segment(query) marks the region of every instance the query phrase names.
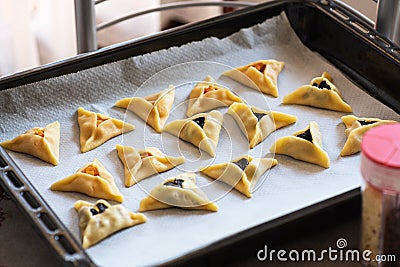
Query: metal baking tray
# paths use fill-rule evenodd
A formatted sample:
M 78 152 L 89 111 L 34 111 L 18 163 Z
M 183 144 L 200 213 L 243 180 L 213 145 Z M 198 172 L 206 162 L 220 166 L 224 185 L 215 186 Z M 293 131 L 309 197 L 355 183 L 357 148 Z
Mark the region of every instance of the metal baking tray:
M 81 55 L 52 64 L 12 75 L 0 79 L 0 90 L 14 87 L 62 75 L 124 59 L 206 38 L 212 36 L 222 38 L 240 30 L 262 22 L 284 11 L 288 17 L 292 27 L 305 45 L 323 56 L 369 94 L 395 111 L 400 114 L 400 89 L 396 90 L 400 81 L 400 56 L 400 48 L 375 31 L 372 24 L 354 11 L 333 1 L 305 1 L 286 0 L 267 3 L 243 9 L 229 14 L 184 26 L 148 37 L 101 49 L 97 51 Z M 92 261 L 51 209 L 8 154 L 0 147 L 0 184 L 15 201 L 63 261 L 65 265 L 84 266 L 95 265 Z M 261 236 L 263 240 L 276 238 L 276 233 L 308 224 L 312 221 L 314 225 L 322 222 L 319 214 L 324 213 L 325 221 L 334 218 L 339 212 L 343 214 L 356 214 L 359 210 L 359 190 L 356 189 L 260 225 L 235 235 L 223 239 L 205 248 L 167 263 L 164 265 L 204 264 L 205 256 L 209 256 L 223 258 L 222 252 L 228 248 L 231 252 L 237 247 L 252 243 L 256 245 Z M 213 262 L 208 258 L 207 263 Z M 216 261 L 226 262 L 222 259 Z

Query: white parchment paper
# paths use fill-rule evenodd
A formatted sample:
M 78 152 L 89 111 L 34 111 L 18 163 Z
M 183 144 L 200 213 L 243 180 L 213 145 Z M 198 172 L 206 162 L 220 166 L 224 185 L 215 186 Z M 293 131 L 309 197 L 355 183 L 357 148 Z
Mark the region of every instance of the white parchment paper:
M 198 174 L 198 183 L 219 206 L 218 213 L 174 209 L 146 212 L 149 222 L 120 232 L 87 250 L 94 262 L 101 266 L 143 266 L 159 264 L 195 251 L 221 239 L 355 188 L 360 186 L 359 155 L 342 158 L 339 154 L 346 138 L 340 117 L 347 114 L 302 106 L 281 104 L 283 96 L 325 71 L 332 75 L 334 84 L 341 90 L 344 100 L 351 105 L 356 116 L 400 120 L 400 116 L 361 90 L 333 66 L 301 43 L 291 28 L 286 17 L 284 13 L 263 23 L 241 31 L 223 39 L 212 38 L 113 63 L 0 92 L 0 142 L 9 139 L 33 127 L 42 126 L 59 119 L 61 126 L 60 164 L 55 167 L 27 155 L 9 152 L 36 188 L 76 238 L 80 240 L 77 214 L 72 205 L 77 199 L 96 200 L 78 193 L 53 192 L 48 188 L 52 183 L 75 172 L 86 163 L 97 157 L 113 175 L 118 186 L 125 198 L 124 205 L 130 210 L 137 212 L 140 200 L 162 179 L 186 171 L 195 171 L 208 164 L 225 162 L 246 153 L 256 156 L 275 156 L 268 153 L 270 147 L 276 139 L 304 128 L 313 120 L 318 123 L 323 137 L 323 146 L 331 160 L 331 167 L 326 169 L 277 154 L 278 165 L 260 180 L 251 200 L 225 185 Z M 134 114 L 112 106 L 122 97 L 145 96 L 167 88 L 170 83 L 176 86 L 176 97 L 173 111 L 168 121 L 185 118 L 187 105 L 185 101 L 196 82 L 204 79 L 206 75 L 211 75 L 221 84 L 236 92 L 250 104 L 265 109 L 270 109 L 298 116 L 298 122 L 277 131 L 254 149 L 249 150 L 247 141 L 232 118 L 226 114 L 227 108 L 218 108 L 225 116 L 215 159 L 201 152 L 190 144 L 180 141 L 172 135 L 156 133 Z M 160 176 L 154 176 L 130 188 L 125 188 L 123 181 L 123 168 L 114 146 L 120 143 L 137 147 L 154 146 L 173 156 L 184 155 L 187 159 L 185 164 Z M 121 119 L 125 119 L 136 126 L 136 130 L 111 140 L 96 149 L 86 153 L 79 153 L 79 132 L 76 111 L 80 106 L 92 111 L 99 112 Z M 279 97 L 275 98 L 261 94 L 221 75 L 227 69 L 261 59 L 274 59 L 284 61 L 285 67 L 278 79 Z

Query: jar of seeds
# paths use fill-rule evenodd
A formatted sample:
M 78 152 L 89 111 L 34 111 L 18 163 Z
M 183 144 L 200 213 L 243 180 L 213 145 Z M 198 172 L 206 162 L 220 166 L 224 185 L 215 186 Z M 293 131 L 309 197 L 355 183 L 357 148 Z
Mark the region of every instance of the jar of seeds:
M 361 172 L 363 177 L 362 194 L 362 233 L 361 248 L 365 256 L 362 263 L 366 266 L 400 266 L 400 124 L 383 125 L 369 130 L 363 137 L 362 142 L 361 165 Z

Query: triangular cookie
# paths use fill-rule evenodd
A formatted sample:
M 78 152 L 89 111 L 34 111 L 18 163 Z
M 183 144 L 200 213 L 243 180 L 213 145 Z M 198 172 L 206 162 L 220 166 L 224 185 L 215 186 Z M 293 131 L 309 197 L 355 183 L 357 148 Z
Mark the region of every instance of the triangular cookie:
M 82 240 L 82 247 L 86 249 L 96 244 L 116 232 L 129 227 L 146 222 L 147 220 L 146 216 L 140 213 L 135 213 L 128 211 L 125 207 L 120 204 L 116 205 L 110 205 L 106 200 L 99 200 L 94 204 L 80 200 L 75 202 L 74 207 L 78 213 L 80 233 Z
M 259 179 L 266 171 L 274 166 L 278 163 L 276 159 L 270 158 L 254 158 L 248 155 L 242 156 L 230 162 L 222 163 L 209 166 L 201 169 L 200 171 L 210 177 L 224 183 L 230 185 L 243 194 L 248 197 L 252 197 L 252 189 Z
M 219 136 L 223 119 L 222 114 L 218 111 L 215 110 L 208 113 L 202 113 L 198 114 L 186 119 L 180 120 L 176 120 L 171 122 L 164 127 L 164 131 L 168 132 L 176 136 L 177 136 L 183 140 L 191 143 L 212 156 L 214 156 L 217 145 L 218 144 Z
M 165 123 L 168 117 L 174 101 L 175 93 L 175 87 L 170 84 L 169 88 L 158 93 L 147 96 L 142 98 L 142 97 L 125 98 L 120 100 L 115 103 L 115 106 L 122 108 L 128 109 L 136 114 L 144 121 L 149 125 L 157 132 L 161 133 Z
M 87 164 L 81 168 L 74 174 L 56 182 L 51 185 L 51 190 L 60 191 L 77 192 L 81 193 L 97 198 L 101 198 L 114 201 L 123 202 L 123 197 L 116 185 L 113 177 L 97 159 L 94 159 L 94 161 Z
M 20 135 L 11 140 L 5 141 L 0 144 L 4 148 L 14 151 L 28 154 L 38 158 L 54 165 L 58 165 L 59 161 L 60 132 L 60 125 L 58 121 L 57 121 L 50 124 L 43 128 L 36 127 L 31 129 Z
M 81 152 L 86 152 L 91 150 L 101 145 L 110 139 L 121 134 L 134 130 L 135 128 L 133 125 L 117 119 L 109 117 L 105 115 L 98 113 L 88 111 L 80 107 L 78 110 L 78 120 L 80 131 L 80 140 Z
M 146 178 L 152 175 L 157 173 L 161 173 L 169 170 L 173 168 L 178 165 L 182 164 L 186 161 L 184 157 L 176 157 L 168 156 L 155 147 L 148 147 L 144 149 L 138 150 L 130 146 L 117 145 L 116 148 L 118 152 L 118 156 L 124 165 L 125 179 L 125 186 L 129 187 Z
M 273 60 L 258 60 L 260 61 L 253 62 L 235 69 L 224 72 L 224 76 L 225 75 L 251 88 L 259 90 L 264 93 L 278 98 L 278 89 L 277 84 L 278 76 L 284 67 L 284 62 Z
M 359 118 L 352 115 L 342 116 L 342 120 L 346 127 L 345 133 L 348 137 L 342 150 L 340 154 L 342 156 L 346 156 L 351 155 L 357 153 L 361 151 L 361 144 L 362 136 L 369 130 L 375 127 L 385 124 L 390 124 L 397 123 L 396 121 L 388 120 L 383 120 L 376 118 Z
M 140 211 L 144 211 L 177 207 L 185 209 L 207 210 L 212 211 L 217 211 L 218 207 L 215 203 L 211 202 L 206 195 L 195 183 L 195 173 L 185 173 L 166 179 L 164 182 L 158 185 L 151 191 L 150 195 L 143 199 L 140 203 Z
M 272 146 L 269 151 L 273 153 L 286 155 L 294 158 L 300 160 L 311 163 L 316 164 L 325 168 L 330 168 L 330 162 L 328 154 L 323 150 L 322 145 L 322 136 L 319 130 L 318 124 L 313 120 L 308 126 L 308 127 L 295 133 L 291 136 L 287 136 L 279 138 Z
M 237 102 L 242 103 L 243 101 L 237 96 L 233 93 L 227 89 L 217 84 L 211 76 L 207 76 L 204 81 L 197 84 L 190 93 L 187 114 L 185 114 L 189 117 L 198 113 L 208 111 L 218 107 L 225 106 L 230 106 L 232 103 Z
M 250 148 L 254 148 L 258 144 L 260 143 L 273 132 L 278 129 L 286 126 L 296 122 L 298 117 L 287 114 L 274 111 L 267 111 L 251 106 L 247 105 L 243 103 L 234 103 L 229 107 L 228 112 L 235 120 L 239 126 L 243 133 L 248 139 Z
M 321 77 L 317 77 L 312 80 L 309 85 L 304 85 L 300 87 L 291 93 L 287 95 L 283 98 L 283 104 L 294 104 L 310 106 L 325 109 L 343 112 L 352 112 L 352 108 L 348 104 L 344 102 L 339 91 L 336 86 L 332 84 L 332 78 L 328 73 L 324 72 Z

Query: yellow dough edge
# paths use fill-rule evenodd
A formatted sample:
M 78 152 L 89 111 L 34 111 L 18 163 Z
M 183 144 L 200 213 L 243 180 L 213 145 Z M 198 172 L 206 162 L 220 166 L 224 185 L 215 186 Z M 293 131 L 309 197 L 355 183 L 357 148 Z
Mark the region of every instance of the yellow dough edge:
M 200 82 L 194 87 L 189 96 L 188 107 L 186 115 L 189 117 L 199 113 L 208 111 L 218 107 L 225 106 L 230 106 L 231 104 L 236 102 L 241 103 L 243 102 L 240 97 L 237 96 L 232 92 L 226 88 L 224 88 L 215 83 L 213 77 L 207 76 L 202 83 Z M 218 90 L 214 90 L 203 94 L 204 88 L 208 85 L 218 88 Z
M 133 226 L 144 223 L 147 221 L 147 217 L 143 214 L 139 213 L 135 213 L 128 211 L 131 222 L 129 223 L 122 224 L 115 220 L 111 221 L 111 222 L 115 221 L 117 225 L 118 224 L 121 224 L 114 230 L 109 232 L 109 233 L 101 235 L 96 235 L 93 239 L 93 237 L 89 239 L 87 236 L 83 236 L 82 241 L 82 249 L 86 249 L 95 245 L 112 235 L 127 228 L 133 227 Z M 113 209 L 112 205 L 109 209 Z M 94 226 L 90 228 L 95 228 L 95 224 Z
M 158 116 L 157 112 L 154 109 L 154 105 L 142 98 L 138 97 L 134 97 L 132 98 L 131 98 L 128 104 L 129 104 L 126 108 L 131 111 L 137 115 L 155 130 L 158 132 L 160 131 L 158 128 L 158 122 L 156 118 L 153 117 Z M 115 104 L 118 107 L 120 107 L 118 102 Z
M 315 164 L 325 168 L 330 168 L 330 160 L 328 154 L 323 150 L 311 142 L 294 136 L 286 136 L 280 138 L 271 146 L 270 151 L 272 153 L 281 154 L 289 156 L 296 159 Z M 297 144 L 301 144 L 301 151 L 300 149 L 301 154 L 299 155 L 297 147 L 300 146 Z
M 154 130 L 155 128 L 156 132 L 161 133 L 166 122 L 168 118 L 174 102 L 175 96 L 175 87 L 172 85 L 170 85 L 169 88 L 159 93 L 161 96 L 155 103 L 153 117 L 154 122 L 155 120 Z
M 155 156 L 149 157 L 142 159 L 142 165 L 140 169 L 138 170 L 136 180 L 138 182 L 150 176 L 155 174 L 164 172 L 174 168 L 175 167 L 184 163 L 185 161 L 185 157 L 173 157 L 165 155 L 163 156 Z
M 132 99 L 133 98 L 125 98 L 118 100 L 114 105 L 117 107 L 127 109 Z
M 14 138 L 14 139 L 5 141 L 0 143 L 2 147 L 16 152 L 25 153 L 38 158 L 55 166 L 59 164 L 59 154 L 60 132 L 60 125 L 58 121 L 54 121 L 43 129 L 50 134 L 45 134 L 45 137 L 36 136 L 28 133 L 24 133 Z M 36 129 L 42 129 L 37 127 L 27 131 L 29 132 Z
M 164 126 L 164 131 L 165 131 L 179 137 L 181 139 L 194 145 L 200 149 L 206 152 L 211 156 L 215 156 L 215 151 L 218 144 L 219 136 L 223 119 L 222 114 L 218 111 L 214 110 L 209 113 L 201 113 L 187 119 L 173 121 Z M 192 122 L 193 117 L 202 117 L 203 115 L 206 119 L 203 129 L 193 121 Z
M 134 148 L 129 146 L 124 146 L 117 144 L 116 147 L 117 153 L 120 160 L 123 164 L 124 168 L 124 183 L 125 187 L 129 187 L 133 186 L 137 182 L 135 178 L 133 177 L 141 166 L 142 165 L 142 161 L 140 156 Z M 135 161 L 134 167 L 130 168 L 128 164 L 127 153 L 130 160 L 132 160 L 133 156 Z
M 304 85 L 284 97 L 282 103 L 285 104 L 294 104 L 310 106 L 325 109 L 342 112 L 352 112 L 351 106 L 344 102 L 338 93 L 332 90 L 314 88 L 316 87 L 309 85 Z
M 250 158 L 251 160 L 243 172 L 236 164 L 230 162 L 217 164 L 199 169 L 203 173 L 209 177 L 229 185 L 233 187 L 238 191 L 250 199 L 252 196 L 251 188 L 253 180 L 257 181 L 265 172 L 278 164 L 278 162 L 276 159 L 268 158 L 258 158 L 256 159 Z M 253 161 L 257 161 L 259 163 L 256 165 L 252 164 Z M 234 174 L 239 178 L 232 178 Z M 234 161 L 238 160 L 244 157 L 244 156 L 234 160 Z M 234 183 L 231 180 L 238 180 Z
M 136 151 L 133 147 L 128 146 L 124 146 L 117 144 L 116 148 L 119 157 L 124 166 L 125 186 L 130 187 L 134 185 L 142 180 L 151 176 L 155 174 L 164 172 L 184 163 L 185 161 L 185 157 L 173 157 L 166 155 L 160 151 L 156 148 L 151 147 L 147 147 L 146 149 Z M 149 151 L 154 155 L 142 159 L 139 153 L 142 151 Z M 135 157 L 135 163 L 133 168 L 129 170 L 128 162 L 128 158 L 132 161 L 131 157 Z M 128 157 L 125 156 L 129 153 Z
M 177 206 L 172 206 L 159 201 L 150 196 L 145 197 L 140 203 L 140 206 L 139 211 L 144 212 L 142 211 L 147 211 L 161 209 L 172 208 Z M 202 205 L 194 207 L 176 207 L 179 208 L 191 210 L 206 210 L 215 212 L 219 210 L 217 204 L 211 202 L 204 205 Z
M 168 89 L 152 95 L 142 98 L 143 97 L 124 98 L 116 102 L 114 105 L 121 108 L 127 109 L 131 111 L 137 115 L 144 121 L 153 128 L 156 132 L 161 133 L 163 129 L 165 123 L 169 115 L 170 110 L 172 107 L 175 96 L 175 91 L 174 86 L 170 85 Z M 156 102 L 153 104 L 145 98 L 152 97 L 157 98 Z
M 146 222 L 147 218 L 144 214 L 131 212 L 121 205 L 110 205 L 107 201 L 100 199 L 94 204 L 85 201 L 79 200 L 75 202 L 74 207 L 78 213 L 79 219 L 79 225 L 82 238 L 82 247 L 86 249 L 96 244 L 117 232 L 130 227 Z M 94 207 L 99 203 L 103 203 L 108 209 L 100 214 L 92 216 L 88 216 L 87 212 L 80 211 L 84 207 Z M 86 220 L 82 223 L 82 219 Z
M 209 141 L 203 141 L 208 139 L 202 128 L 194 122 L 190 120 L 176 120 L 171 122 L 166 125 L 163 130 L 178 137 L 184 141 L 188 142 L 210 154 L 213 152 L 212 149 L 209 149 Z M 200 143 L 203 143 L 202 147 L 200 148 Z M 208 144 L 206 147 L 206 143 Z
M 83 173 L 76 173 L 56 182 L 51 185 L 50 189 L 54 191 L 77 192 L 85 194 L 89 196 L 97 198 L 101 198 L 109 200 L 113 200 L 122 203 L 124 199 L 122 195 L 118 192 L 113 192 L 112 187 L 109 182 L 102 178 L 98 176 L 94 176 Z
M 222 74 L 240 83 L 253 89 L 259 90 L 261 91 L 260 89 L 255 82 L 250 79 L 250 77 L 249 77 L 241 71 L 237 69 L 234 69 L 226 71 Z
M 267 66 L 264 74 L 264 78 L 266 86 L 266 87 L 267 88 L 262 91 L 264 92 L 271 95 L 276 98 L 278 97 L 278 92 L 277 81 L 279 74 L 283 69 L 285 65 L 285 63 L 280 61 L 274 61 L 270 60 L 270 64 L 267 64 Z
M 273 111 L 267 111 L 260 109 L 256 107 L 251 107 L 243 103 L 235 103 L 230 106 L 228 110 L 228 114 L 232 116 L 243 133 L 249 142 L 250 149 L 254 148 L 257 145 L 263 141 L 273 132 L 280 128 L 287 126 L 296 122 L 298 117 L 289 114 Z M 263 113 L 267 115 L 260 119 L 259 122 L 255 116 L 253 116 L 253 112 Z
M 270 114 L 272 115 L 275 125 L 276 129 L 280 129 L 281 128 L 297 122 L 297 117 L 293 115 L 285 113 L 275 111 L 271 111 Z
M 253 116 L 249 106 L 244 103 L 234 103 L 228 109 L 227 113 L 233 117 L 239 127 L 241 131 L 248 141 L 250 148 L 252 148 L 263 140 L 262 133 L 259 128 L 257 118 Z
M 297 117 L 289 114 L 273 111 L 268 112 L 264 111 L 260 113 L 266 112 L 268 114 L 262 118 L 256 125 L 256 133 L 250 141 L 249 145 L 250 149 L 254 148 L 257 145 L 262 142 L 270 135 L 277 130 L 283 127 L 287 126 L 296 122 L 297 121 Z M 253 107 L 254 112 L 262 111 L 261 110 Z
M 277 85 L 272 83 L 271 80 L 277 80 L 280 73 L 284 67 L 284 62 L 273 60 L 260 60 L 237 68 L 230 70 L 224 72 L 223 75 L 227 76 L 236 81 L 249 87 L 270 95 L 274 97 L 278 97 L 278 90 Z M 262 73 L 252 66 L 259 63 L 266 64 L 266 73 Z
M 203 128 L 204 132 L 206 135 L 207 139 L 202 142 L 200 142 L 200 144 L 199 148 L 205 151 L 209 154 L 214 157 L 218 145 L 220 132 L 221 130 L 223 120 L 223 116 L 222 115 L 219 111 L 214 110 L 208 113 L 208 117 L 205 123 Z
M 369 130 L 376 127 L 380 126 L 381 125 L 398 123 L 395 121 L 386 121 L 380 120 L 380 121 L 373 124 L 359 127 L 349 132 L 348 138 L 347 139 L 340 153 L 340 156 L 349 156 L 357 153 L 361 151 L 361 146 L 362 136 Z
M 81 152 L 84 153 L 94 149 L 98 147 L 106 142 L 112 138 L 135 129 L 135 126 L 118 119 L 112 118 L 106 115 L 89 111 L 79 106 L 78 111 L 78 120 L 80 135 L 80 140 Z M 101 115 L 107 119 L 98 126 L 96 126 L 96 119 L 98 115 Z
M 236 165 L 230 162 L 222 163 L 203 168 L 200 169 L 200 172 L 205 174 L 209 177 L 218 181 L 226 184 L 231 186 L 244 195 L 249 198 L 253 197 L 252 196 L 250 188 L 250 182 L 247 178 L 244 172 Z
M 251 181 L 250 182 L 255 185 L 260 177 L 268 170 L 272 168 L 278 164 L 278 161 L 274 158 L 254 158 L 249 164 L 249 165 L 245 170 L 246 176 L 248 177 L 252 177 Z M 254 163 L 256 162 L 257 164 Z

